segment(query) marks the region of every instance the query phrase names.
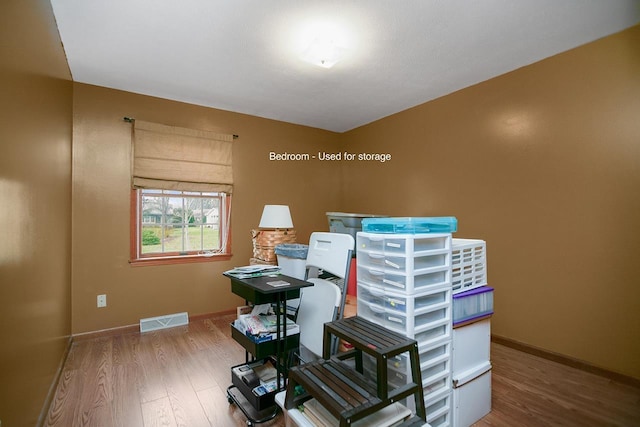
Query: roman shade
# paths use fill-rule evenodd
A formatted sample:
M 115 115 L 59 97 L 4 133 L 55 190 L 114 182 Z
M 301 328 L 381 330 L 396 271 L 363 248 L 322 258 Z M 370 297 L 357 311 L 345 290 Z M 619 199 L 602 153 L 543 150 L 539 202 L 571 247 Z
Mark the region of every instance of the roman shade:
M 232 147 L 233 135 L 221 134 L 214 132 L 169 126 L 137 120 L 135 120 L 133 126 L 132 187 L 186 191 L 221 192 L 232 193 L 233 185 L 232 160 Z

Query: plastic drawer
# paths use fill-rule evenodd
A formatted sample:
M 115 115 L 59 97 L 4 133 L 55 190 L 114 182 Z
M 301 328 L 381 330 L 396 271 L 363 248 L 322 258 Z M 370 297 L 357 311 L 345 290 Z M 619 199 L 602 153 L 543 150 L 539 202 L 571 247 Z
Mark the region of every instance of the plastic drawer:
M 430 396 L 435 395 L 443 390 L 451 388 L 451 340 L 438 343 L 432 347 L 420 352 L 420 367 L 422 375 L 422 382 L 425 396 L 425 400 Z
M 426 397 L 442 392 L 444 390 L 451 390 L 451 374 L 442 372 L 442 374 L 436 377 L 423 379 L 423 392 Z
M 384 291 L 379 288 L 368 286 L 362 283 L 358 282 L 357 285 L 357 299 L 361 300 L 365 303 L 370 304 L 374 304 L 381 307 L 385 307 L 385 295 Z
M 452 331 L 450 318 L 447 318 L 435 323 L 426 328 L 421 328 L 414 333 L 409 335 L 418 342 L 419 351 L 423 351 L 438 342 L 445 340 L 450 340 L 452 336 L 450 332 Z
M 408 382 L 411 377 L 411 372 L 405 372 L 389 368 L 387 372 L 387 379 L 388 389 L 393 390 L 405 386 Z M 369 360 L 363 357 L 363 372 L 365 376 L 375 381 L 377 378 L 375 362 L 373 360 Z
M 358 265 L 364 267 L 368 267 L 395 272 L 406 273 L 415 273 L 424 270 L 432 269 L 440 267 L 448 267 L 450 264 L 448 251 L 436 253 L 414 256 L 397 255 L 397 256 L 379 253 L 378 252 L 360 251 L 357 258 Z
M 425 407 L 428 419 L 429 422 L 439 419 L 445 415 L 451 414 L 453 406 L 452 399 L 452 392 L 449 390 L 445 390 L 442 392 L 437 394 L 429 399 L 425 399 Z
M 386 311 L 385 318 L 385 325 L 392 329 L 403 331 L 405 335 L 410 332 L 422 326 L 429 326 L 449 316 L 450 306 L 447 302 L 436 306 L 428 311 L 418 314 L 411 315 L 403 314 L 393 311 Z
M 453 396 L 452 401 L 454 426 L 463 427 L 469 426 L 476 422 L 486 415 L 491 411 L 491 370 L 489 370 L 459 387 L 453 388 Z
M 444 388 L 434 393 L 426 394 L 424 400 L 427 417 L 431 419 L 436 419 L 445 414 L 453 411 L 452 390 Z M 415 412 L 415 404 L 413 399 L 408 399 L 405 404 L 409 409 Z
M 447 253 L 451 248 L 451 234 L 446 233 L 420 234 L 413 235 L 411 234 L 403 235 L 395 234 L 393 235 L 385 234 L 359 232 L 357 235 L 356 251 L 368 251 L 382 253 L 389 255 L 398 255 L 415 256 L 419 255 L 423 252 L 442 250 L 447 250 Z
M 453 329 L 452 336 L 452 371 L 454 380 L 461 376 L 465 372 L 476 367 L 485 365 L 490 363 L 491 330 L 490 319 L 485 319 L 465 326 Z
M 394 310 L 390 310 L 377 304 L 368 302 L 361 298 L 357 299 L 357 311 L 359 316 L 407 336 L 415 334 L 416 331 L 425 331 L 433 327 L 442 326 L 444 322 L 450 322 L 451 303 L 445 303 L 435 304 L 429 308 L 413 315 L 409 315 Z M 446 329 L 442 329 L 442 332 L 446 333 Z
M 454 326 L 470 322 L 477 319 L 489 316 L 493 313 L 493 288 L 487 286 L 483 286 L 453 295 L 452 302 L 453 310 L 452 319 Z
M 448 285 L 450 282 L 450 268 L 446 267 L 439 268 L 438 270 L 424 273 L 409 274 L 393 273 L 387 270 L 381 270 L 359 266 L 357 270 L 358 281 L 362 282 L 366 284 L 392 290 L 397 290 L 407 293 L 414 293 L 423 290 L 443 285 Z
M 427 420 L 429 427 L 448 427 L 452 426 L 451 419 L 451 411 L 448 412 L 443 414 L 436 417 L 432 417 L 428 415 L 427 416 Z
M 425 291 L 418 294 L 408 295 L 403 293 L 387 291 L 383 293 L 383 297 L 385 307 L 391 310 L 403 313 L 407 313 L 409 316 L 418 314 L 437 304 L 447 303 L 451 302 L 451 294 L 449 286 L 446 285 L 442 287 Z
M 383 306 L 365 302 L 362 298 L 358 298 L 357 303 L 357 310 L 358 316 L 370 321 L 380 324 L 384 326 L 385 322 L 386 311 Z

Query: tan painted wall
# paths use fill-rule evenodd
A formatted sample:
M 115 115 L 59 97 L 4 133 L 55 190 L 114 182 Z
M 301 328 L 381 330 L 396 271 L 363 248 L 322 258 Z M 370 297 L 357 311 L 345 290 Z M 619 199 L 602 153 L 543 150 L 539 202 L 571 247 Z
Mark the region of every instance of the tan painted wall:
M 489 284 L 495 288 L 494 333 L 640 379 L 640 282 L 638 257 L 640 249 L 640 25 L 632 29 L 573 50 L 349 132 L 344 136 L 350 152 L 390 152 L 394 158 L 387 164 L 354 162 L 344 163 L 345 190 L 342 207 L 346 211 L 408 216 L 456 215 L 460 223 L 457 237 L 478 238 L 487 240 Z
M 257 228 L 264 204 L 289 204 L 299 242 L 307 242 L 312 231 L 329 229 L 325 211 L 339 209 L 340 165 L 317 162 L 278 162 L 269 160 L 269 151 L 314 153 L 336 148 L 338 139 L 334 133 L 228 112 L 76 83 L 74 89 L 73 212 L 73 334 L 138 323 L 141 318 L 186 311 L 191 315 L 229 310 L 242 301 L 230 293 L 229 281 L 220 274 L 233 266 L 247 265 L 252 254 L 250 229 Z M 232 212 L 232 246 L 234 255 L 231 261 L 182 265 L 133 267 L 129 266 L 130 125 L 122 120 L 124 116 L 171 125 L 238 134 L 233 153 L 235 185 Z M 96 309 L 97 294 L 107 294 L 107 308 Z
M 49 1 L 3 1 L 0 5 L 0 193 L 0 343 L 0 418 L 3 426 L 35 426 L 56 371 L 62 360 L 70 336 L 71 290 L 71 153 L 72 83 Z
M 289 203 L 301 242 L 314 230 L 327 230 L 325 212 L 336 210 L 404 215 L 456 215 L 461 223 L 457 236 L 484 238 L 489 244 L 489 281 L 496 289 L 495 333 L 640 378 L 638 331 L 640 327 L 640 289 L 636 271 L 639 237 L 640 130 L 637 119 L 640 108 L 640 31 L 638 27 L 341 135 L 242 115 L 79 84 L 72 84 L 48 0 L 16 1 L 3 2 L 0 11 L 0 86 L 2 90 L 0 140 L 0 338 L 4 344 L 0 353 L 0 418 L 6 426 L 34 426 L 70 334 L 133 324 L 143 317 L 181 311 L 196 314 L 229 309 L 239 302 L 219 273 L 232 266 L 245 264 L 251 254 L 249 230 L 256 226 L 264 203 Z M 137 268 L 128 266 L 129 218 L 129 126 L 121 120 L 125 115 L 174 125 L 239 133 L 234 153 L 236 184 L 233 217 L 233 259 L 228 262 Z M 394 159 L 388 164 L 269 162 L 268 151 L 310 152 L 339 149 L 355 152 L 390 152 Z M 94 299 L 99 292 L 108 294 L 108 308 L 97 310 Z M 74 123 L 73 180 L 71 176 L 72 115 Z

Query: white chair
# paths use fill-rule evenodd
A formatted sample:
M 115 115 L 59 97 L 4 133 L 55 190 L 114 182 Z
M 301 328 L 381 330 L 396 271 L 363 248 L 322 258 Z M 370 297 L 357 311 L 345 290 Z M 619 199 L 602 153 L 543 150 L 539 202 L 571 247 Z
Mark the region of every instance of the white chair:
M 301 362 L 307 362 L 318 358 L 322 355 L 323 343 L 323 325 L 327 322 L 335 320 L 340 306 L 341 296 L 341 292 L 337 285 L 326 280 L 314 278 L 308 280 L 314 283 L 314 286 L 303 289 L 298 310 L 298 314 L 296 321 L 300 328 L 300 350 L 297 355 Z
M 306 262 L 307 271 L 320 270 L 320 278 L 306 278 L 315 285 L 302 289 L 296 319 L 300 327 L 300 340 L 301 348 L 298 357 L 302 362 L 312 360 L 322 355 L 324 324 L 342 317 L 343 313 L 351 260 L 355 244 L 354 238 L 350 234 L 319 232 L 311 233 Z

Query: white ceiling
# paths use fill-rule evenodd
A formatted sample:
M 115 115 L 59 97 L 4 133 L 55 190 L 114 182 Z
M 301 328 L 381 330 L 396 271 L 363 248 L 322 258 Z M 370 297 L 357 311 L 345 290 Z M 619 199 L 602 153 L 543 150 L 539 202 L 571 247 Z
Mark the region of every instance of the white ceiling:
M 340 132 L 346 131 L 630 27 L 640 22 L 640 0 L 236 0 L 51 0 L 74 81 L 112 88 Z M 346 48 L 348 56 L 329 70 L 302 61 L 298 56 L 312 31 L 322 25 L 333 27 L 337 33 L 335 40 Z

